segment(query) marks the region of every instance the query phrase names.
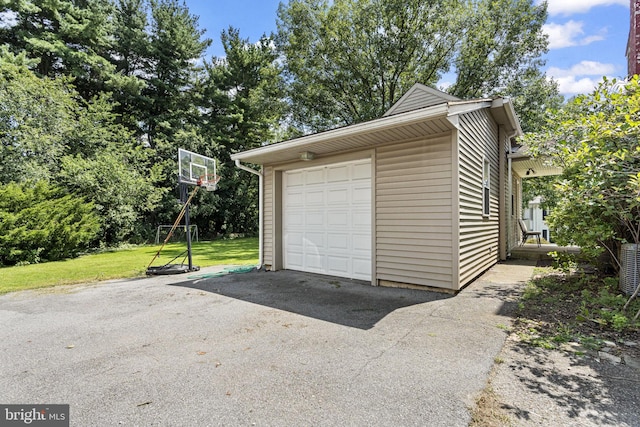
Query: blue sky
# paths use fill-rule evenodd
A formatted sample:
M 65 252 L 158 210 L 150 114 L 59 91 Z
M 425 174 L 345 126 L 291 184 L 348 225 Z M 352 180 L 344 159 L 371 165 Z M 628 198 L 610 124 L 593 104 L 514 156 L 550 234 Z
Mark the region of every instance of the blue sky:
M 567 96 L 590 92 L 602 76 L 615 77 L 625 77 L 627 69 L 625 53 L 629 29 L 629 0 L 548 0 L 549 16 L 544 30 L 549 36 L 549 52 L 545 57 L 547 63 L 545 69 L 547 75 L 554 78 L 559 84 L 561 93 Z M 220 41 L 220 32 L 231 25 L 239 29 L 242 37 L 248 38 L 253 42 L 258 40 L 262 34 L 276 31 L 276 19 L 279 0 L 185 0 L 191 13 L 199 16 L 200 28 L 207 30 L 206 36 L 214 40 L 208 54 L 222 57 L 224 53 Z M 447 85 L 446 77 L 441 83 Z

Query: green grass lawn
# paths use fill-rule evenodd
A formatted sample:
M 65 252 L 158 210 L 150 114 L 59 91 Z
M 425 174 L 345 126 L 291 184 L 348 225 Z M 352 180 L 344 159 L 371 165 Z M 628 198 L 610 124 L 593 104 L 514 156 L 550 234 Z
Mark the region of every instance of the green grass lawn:
M 144 276 L 147 266 L 160 247 L 159 245 L 147 245 L 126 249 L 116 250 L 86 255 L 74 259 L 38 264 L 0 268 L 0 294 L 20 290 L 40 288 L 65 284 L 85 283 L 118 278 L 128 278 Z M 230 240 L 220 240 L 208 242 L 194 242 L 192 248 L 193 264 L 202 267 L 218 265 L 249 265 L 258 263 L 258 238 L 243 238 Z M 159 257 L 152 265 L 163 265 L 186 250 L 186 243 L 167 244 Z M 172 263 L 182 263 L 182 255 Z

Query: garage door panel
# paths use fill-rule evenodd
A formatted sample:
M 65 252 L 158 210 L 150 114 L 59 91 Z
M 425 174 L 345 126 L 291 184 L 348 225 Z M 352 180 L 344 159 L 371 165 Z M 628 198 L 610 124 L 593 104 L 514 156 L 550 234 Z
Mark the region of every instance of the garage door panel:
M 325 262 L 325 257 L 317 253 L 315 254 L 309 254 L 305 256 L 305 265 L 306 269 L 310 271 L 322 273 L 326 269 Z
M 304 249 L 310 253 L 316 253 L 325 251 L 325 233 L 319 232 L 307 232 L 303 234 L 305 235 L 304 242 Z
M 298 250 L 293 250 L 293 248 L 286 253 L 287 258 L 288 268 L 296 270 L 300 270 L 303 269 L 303 260 L 302 251 Z
M 287 185 L 290 190 L 292 188 L 290 187 L 302 186 L 304 183 L 304 173 L 300 171 L 296 172 L 289 172 L 287 177 L 288 181 Z
M 287 234 L 285 241 L 285 244 L 287 248 L 292 247 L 297 247 L 301 249 L 303 247 L 304 241 L 304 233 L 301 232 L 291 231 Z
M 306 179 L 304 181 L 306 185 L 321 184 L 325 184 L 325 169 L 324 168 L 320 169 L 315 169 L 307 170 L 305 174 Z
M 350 238 L 344 233 L 328 233 L 327 247 L 330 252 L 337 251 L 345 251 L 345 252 L 349 250 L 349 244 Z
M 327 169 L 327 182 L 332 183 L 349 181 L 349 165 L 341 165 L 339 166 L 329 166 Z
M 307 206 L 316 205 L 321 205 L 321 206 L 325 204 L 325 193 L 324 189 L 318 188 L 320 189 L 307 189 L 305 196 L 305 201 Z
M 327 257 L 328 263 L 328 273 L 332 275 L 342 276 L 346 276 L 350 274 L 350 265 L 349 259 L 344 257 L 329 256 Z
M 327 198 L 328 204 L 340 205 L 343 206 L 349 203 L 349 197 L 350 197 L 348 188 L 327 188 Z
M 307 227 L 325 227 L 325 213 L 320 210 L 314 210 L 312 211 L 308 211 L 305 215 L 305 221 L 304 225 Z
M 359 253 L 362 256 L 366 254 L 371 254 L 371 236 L 368 234 L 352 234 L 352 249 L 355 253 Z
M 371 214 L 369 210 L 363 209 L 352 209 L 352 216 L 353 225 L 354 229 L 365 229 L 369 231 L 371 227 Z
M 368 159 L 360 161 L 285 172 L 283 178 L 283 199 L 284 268 L 366 280 L 371 280 L 371 163 Z
M 301 186 L 300 188 L 291 188 L 287 189 L 286 196 L 286 203 L 287 203 L 286 207 L 290 208 L 297 207 L 304 207 L 305 203 L 305 195 L 303 191 Z
M 354 186 L 352 190 L 352 196 L 353 204 L 371 205 L 371 188 L 370 184 L 366 186 L 362 185 Z
M 350 212 L 344 209 L 342 210 L 336 210 L 332 209 L 327 212 L 327 225 L 330 227 L 348 227 L 350 224 Z
M 352 180 L 366 180 L 370 182 L 371 178 L 371 166 L 370 162 L 360 162 L 362 163 L 357 163 L 352 166 L 353 167 Z
M 292 210 L 288 218 L 290 227 L 296 227 L 296 228 L 300 227 L 300 228 L 304 226 L 304 212 L 302 211 L 294 211 Z
M 371 263 L 370 258 L 365 259 L 363 258 L 353 258 L 352 264 L 353 275 L 352 273 L 353 278 L 365 280 L 370 280 L 371 276 Z

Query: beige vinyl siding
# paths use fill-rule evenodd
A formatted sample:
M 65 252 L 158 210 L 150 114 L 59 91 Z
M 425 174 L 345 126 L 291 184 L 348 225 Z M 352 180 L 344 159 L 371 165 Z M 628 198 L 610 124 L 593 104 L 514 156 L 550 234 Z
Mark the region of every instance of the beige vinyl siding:
M 376 150 L 375 229 L 375 249 L 377 280 L 388 281 L 452 289 L 452 265 L 452 164 L 450 135 L 441 138 L 386 145 Z
M 460 116 L 459 137 L 459 248 L 459 287 L 463 286 L 498 261 L 499 213 L 498 126 L 484 109 Z M 488 217 L 483 217 L 483 164 L 485 158 L 490 162 L 490 213 Z
M 263 264 L 271 266 L 273 265 L 273 238 L 274 232 L 273 205 L 274 201 L 273 184 L 274 181 L 273 176 L 274 172 L 272 167 L 264 167 L 263 186 L 264 195 L 263 204 Z
M 422 90 L 415 90 L 393 109 L 393 114 L 398 114 L 402 113 L 443 103 L 444 102 L 443 98 L 437 96 Z

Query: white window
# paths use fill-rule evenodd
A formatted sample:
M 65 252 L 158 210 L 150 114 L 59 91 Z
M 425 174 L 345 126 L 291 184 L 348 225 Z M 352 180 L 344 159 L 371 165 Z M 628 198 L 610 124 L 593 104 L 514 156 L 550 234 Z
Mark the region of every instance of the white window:
M 489 160 L 485 158 L 483 162 L 483 180 L 482 184 L 483 188 L 483 216 L 488 217 L 490 214 L 490 164 Z

